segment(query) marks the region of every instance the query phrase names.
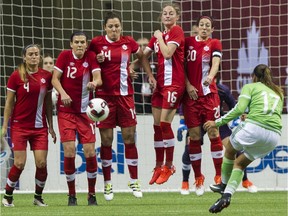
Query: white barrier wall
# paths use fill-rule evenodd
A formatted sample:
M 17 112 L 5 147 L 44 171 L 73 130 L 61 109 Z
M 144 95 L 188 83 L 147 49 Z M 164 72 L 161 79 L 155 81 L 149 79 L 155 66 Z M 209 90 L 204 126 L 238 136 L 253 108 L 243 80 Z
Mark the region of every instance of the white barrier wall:
M 155 164 L 155 155 L 153 145 L 153 120 L 152 116 L 137 116 L 138 120 L 137 133 L 137 142 L 139 158 L 139 177 L 143 190 L 149 191 L 158 190 L 169 190 L 174 191 L 180 189 L 182 180 L 182 154 L 184 150 L 184 141 L 176 144 L 175 149 L 174 164 L 176 167 L 176 173 L 170 178 L 168 182 L 162 185 L 149 185 L 148 183 L 152 175 L 152 171 Z M 283 133 L 280 146 L 272 153 L 263 159 L 254 161 L 248 168 L 254 173 L 248 173 L 248 177 L 259 189 L 288 190 L 287 182 L 288 164 L 287 166 L 288 156 L 287 131 L 288 131 L 287 122 L 287 115 L 283 115 Z M 50 140 L 48 159 L 48 176 L 45 191 L 67 191 L 66 178 L 64 174 L 60 174 L 61 169 L 60 166 L 61 162 L 60 157 L 60 144 L 56 118 L 54 115 L 54 123 L 58 138 L 57 145 Z M 122 150 L 117 148 L 117 132 L 119 128 L 115 130 L 113 149 L 119 160 L 114 162 L 112 166 L 113 170 L 112 179 L 114 191 L 122 191 L 128 189 L 129 174 L 126 164 L 120 163 L 123 158 Z M 204 141 L 202 161 L 202 168 L 205 179 L 205 187 L 209 189 L 209 184 L 213 183 L 214 176 L 215 174 L 210 152 L 210 143 L 206 134 Z M 26 167 L 21 176 L 19 183 L 21 191 L 34 191 L 34 183 L 35 167 L 32 152 L 28 151 L 28 155 Z M 84 172 L 76 175 L 76 186 L 78 191 L 87 191 L 87 186 L 86 173 Z M 96 190 L 103 192 L 103 176 L 98 173 Z M 85 172 L 85 165 L 82 160 L 81 156 L 77 155 L 76 162 L 76 167 Z M 179 123 L 179 117 L 176 116 L 172 125 L 176 137 L 177 130 Z M 193 189 L 194 177 L 193 171 L 191 171 L 190 180 L 191 189 Z M 100 137 L 97 129 L 97 142 L 96 147 L 100 148 Z M 101 162 L 98 162 L 98 167 L 101 172 Z M 99 154 L 97 159 L 100 160 Z M 255 169 L 257 167 L 257 173 Z

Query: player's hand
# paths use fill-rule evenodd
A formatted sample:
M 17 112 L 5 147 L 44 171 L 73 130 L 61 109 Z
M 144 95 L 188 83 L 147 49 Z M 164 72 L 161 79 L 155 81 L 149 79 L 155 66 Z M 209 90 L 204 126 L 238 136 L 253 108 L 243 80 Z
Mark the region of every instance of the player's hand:
M 186 84 L 186 90 L 188 94 L 191 99 L 196 100 L 198 99 L 198 91 L 194 86 L 190 84 Z
M 133 81 L 134 80 L 136 79 L 140 76 L 139 75 L 132 67 L 129 67 L 129 75 Z
M 215 121 L 208 121 L 204 123 L 203 127 L 205 131 L 207 131 L 211 128 L 216 127 Z
M 152 77 L 148 77 L 148 81 L 152 90 L 153 93 L 154 91 L 155 90 L 157 86 L 157 82 L 155 78 L 153 77 L 155 76 L 150 76 Z
M 206 76 L 208 77 L 206 79 L 203 83 L 203 85 L 208 86 L 212 83 L 213 79 L 213 77 Z
M 53 128 L 49 128 L 49 132 L 53 140 L 54 145 L 55 144 L 57 139 L 56 134 Z
M 64 106 L 65 107 L 69 107 L 71 105 L 72 101 L 72 100 L 69 95 L 68 96 L 65 92 L 65 94 L 61 95 L 61 101 Z
M 180 124 L 177 131 L 177 139 L 180 143 L 183 139 L 183 131 L 187 130 L 187 126 L 185 125 L 185 121 L 186 120 L 182 119 L 180 120 Z
M 103 53 L 99 53 L 99 55 L 98 53 L 96 57 L 98 62 L 99 63 L 103 63 L 105 59 L 105 57 Z
M 96 86 L 97 88 L 97 82 L 95 81 L 91 81 L 93 82 L 89 82 L 86 87 L 87 87 L 88 92 L 89 91 L 91 91 L 95 90 Z

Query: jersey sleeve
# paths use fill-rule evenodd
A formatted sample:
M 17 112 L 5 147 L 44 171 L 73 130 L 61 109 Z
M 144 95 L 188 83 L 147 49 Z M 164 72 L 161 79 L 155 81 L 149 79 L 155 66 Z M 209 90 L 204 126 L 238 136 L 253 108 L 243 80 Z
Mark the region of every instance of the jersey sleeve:
M 102 71 L 101 70 L 100 66 L 96 58 L 96 54 L 95 53 L 91 51 L 87 51 L 87 52 L 89 59 L 89 64 L 91 65 L 91 69 L 92 73 L 93 73 L 98 70 L 98 71 Z
M 132 52 L 132 53 L 136 53 L 137 52 L 139 48 L 139 44 L 131 37 L 129 35 L 128 39 L 129 39 Z
M 213 57 L 217 56 L 221 58 L 222 58 L 222 45 L 220 41 L 221 40 L 215 39 L 213 40 L 214 44 L 213 42 L 213 48 L 212 55 Z
M 67 57 L 68 52 L 64 51 L 62 51 L 59 55 L 55 64 L 54 69 L 58 70 L 59 72 L 63 73 L 64 70 L 67 62 L 66 59 L 66 55 Z
M 176 25 L 177 26 L 175 26 L 171 29 L 167 43 L 167 44 L 172 43 L 176 44 L 177 46 L 178 47 L 179 47 L 184 38 L 184 33 L 181 27 Z
M 19 73 L 18 71 L 14 71 L 11 75 L 8 80 L 7 86 L 7 90 L 14 92 L 16 92 L 18 87 L 18 81 L 20 78 Z
M 251 90 L 249 86 L 250 85 L 246 85 L 244 86 L 243 87 L 241 93 L 238 98 L 238 102 L 233 109 L 223 116 L 215 121 L 217 127 L 219 127 L 226 124 L 230 121 L 234 119 L 244 113 L 249 104 L 251 100 Z
M 156 42 L 156 38 L 153 36 L 150 40 L 147 46 L 147 48 L 148 48 L 153 51 L 155 51 L 154 48 L 154 43 Z

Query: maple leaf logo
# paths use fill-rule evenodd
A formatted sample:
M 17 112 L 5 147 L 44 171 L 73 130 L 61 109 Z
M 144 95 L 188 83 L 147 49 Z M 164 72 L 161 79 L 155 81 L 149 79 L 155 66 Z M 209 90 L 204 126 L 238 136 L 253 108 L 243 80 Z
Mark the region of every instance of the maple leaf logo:
M 247 46 L 246 48 L 244 43 L 243 41 L 242 46 L 239 50 L 238 53 L 238 66 L 237 71 L 238 75 L 237 80 L 237 92 L 240 94 L 243 85 L 244 85 L 251 82 L 252 81 L 250 76 L 254 68 L 259 64 L 264 64 L 268 65 L 268 51 L 269 50 L 264 47 L 264 43 L 260 41 L 260 30 L 257 31 L 255 21 L 253 21 L 252 24 L 251 29 L 247 31 Z

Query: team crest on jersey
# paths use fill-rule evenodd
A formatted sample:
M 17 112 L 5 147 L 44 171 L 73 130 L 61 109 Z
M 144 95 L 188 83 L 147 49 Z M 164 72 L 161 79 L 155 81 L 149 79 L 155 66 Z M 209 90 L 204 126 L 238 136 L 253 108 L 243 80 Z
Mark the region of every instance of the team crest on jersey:
M 46 80 L 43 78 L 41 78 L 41 83 L 46 83 Z
M 165 38 L 165 40 L 168 40 L 169 36 L 170 35 L 166 35 Z
M 122 49 L 125 50 L 127 50 L 127 46 L 124 44 L 123 46 L 122 44 Z
M 194 47 L 193 46 L 189 46 L 189 48 L 191 51 Z
M 85 62 L 81 65 L 83 65 L 83 67 L 87 68 L 89 66 L 88 62 Z
M 107 50 L 109 48 L 107 46 L 103 46 L 102 48 L 103 50 Z
M 76 64 L 74 62 L 70 62 L 69 66 L 70 65 L 72 67 Z
M 207 46 L 205 46 L 204 49 L 205 51 L 209 51 L 210 48 Z

